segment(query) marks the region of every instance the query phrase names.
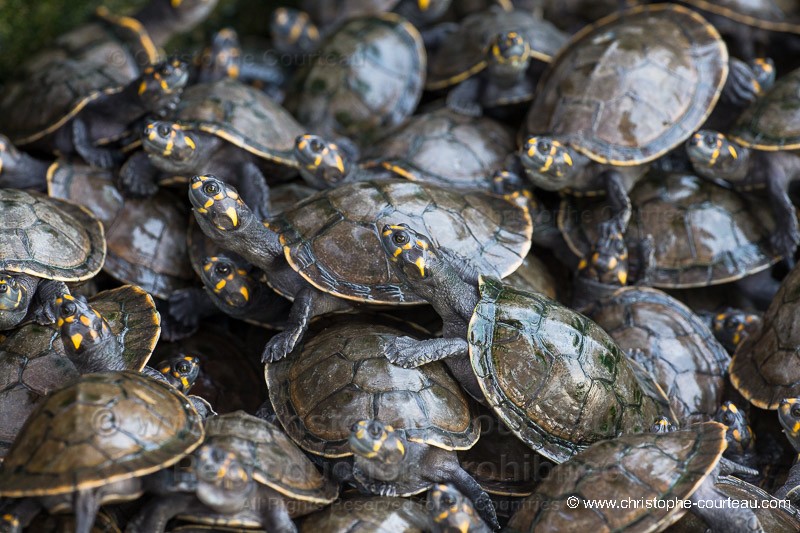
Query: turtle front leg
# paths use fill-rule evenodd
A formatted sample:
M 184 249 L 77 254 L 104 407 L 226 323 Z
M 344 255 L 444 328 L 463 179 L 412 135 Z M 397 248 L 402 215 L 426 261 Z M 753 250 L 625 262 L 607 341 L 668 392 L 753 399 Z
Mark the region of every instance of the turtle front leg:
M 240 178 L 238 191 L 244 201 L 252 210 L 259 220 L 266 220 L 270 217 L 271 213 L 270 192 L 264 175 L 255 163 L 251 161 L 247 161 L 241 167 L 239 174 Z
M 87 489 L 77 491 L 74 495 L 73 507 L 75 518 L 75 533 L 91 533 L 100 504 L 100 500 L 97 493 L 97 489 Z
M 794 206 L 787 192 L 789 180 L 785 170 L 773 157 L 767 157 L 764 162 L 766 166 L 767 190 L 776 219 L 776 230 L 771 239 L 775 253 L 782 255 L 790 268 L 794 265 L 794 255 L 800 239 L 800 229 L 798 229 L 798 220 Z
M 452 458 L 448 460 L 443 458 L 438 464 L 430 465 L 434 473 L 440 474 L 433 476 L 438 479 L 429 478 L 432 482 L 450 483 L 463 494 L 472 501 L 475 508 L 483 519 L 492 529 L 497 530 L 501 528 L 497 518 L 495 509 L 490 497 L 481 487 L 476 480 L 459 465 L 454 453 Z
M 57 316 L 57 307 L 56 300 L 66 294 L 71 294 L 66 285 L 62 282 L 50 280 L 42 280 L 38 284 L 33 304 L 31 317 L 36 323 L 44 325 L 55 323 Z
M 800 491 L 795 490 L 800 486 L 800 463 L 795 463 L 790 470 L 784 485 L 777 489 L 774 494 L 774 497 L 781 500 L 786 499 L 792 500 L 792 504 L 795 505 L 800 501 Z M 791 496 L 788 495 L 792 492 Z
M 711 530 L 729 533 L 765 533 L 755 513 L 749 508 L 737 508 L 725 506 L 716 507 L 709 502 L 721 500 L 728 500 L 727 496 L 716 489 L 715 484 L 716 476 L 712 475 L 707 477 L 690 497 L 693 504 L 692 511 L 699 516 L 710 526 Z M 705 502 L 698 505 L 701 501 Z
M 184 328 L 195 329 L 199 326 L 199 322 L 203 319 L 220 313 L 220 310 L 213 303 L 204 289 L 194 287 L 177 290 L 172 293 L 168 300 L 168 312 L 171 317 Z
M 447 107 L 454 111 L 463 115 L 474 117 L 480 117 L 482 113 L 482 108 L 480 102 L 480 98 L 482 87 L 480 77 L 474 76 L 462 82 L 450 91 L 446 98 Z
M 270 494 L 264 495 L 264 502 L 257 502 L 264 507 L 262 517 L 263 525 L 266 531 L 278 533 L 297 533 L 298 529 L 292 520 L 285 503 L 284 499 L 278 494 L 269 490 Z
M 603 224 L 613 224 L 612 229 L 614 233 L 618 232 L 625 233 L 632 213 L 632 206 L 625 185 L 624 179 L 621 173 L 614 169 L 610 169 L 603 172 L 603 178 L 607 195 L 607 200 L 614 213 L 613 217 L 608 221 Z
M 167 495 L 153 497 L 128 524 L 125 531 L 127 533 L 163 533 L 170 519 L 179 514 L 186 512 L 196 505 L 200 505 L 194 494 L 171 494 Z
M 117 185 L 121 192 L 125 195 L 130 197 L 143 198 L 154 196 L 159 190 L 158 179 L 160 172 L 150 161 L 146 151 L 139 151 L 130 156 L 127 161 L 123 164 L 118 174 Z
M 116 150 L 105 148 L 95 146 L 90 137 L 87 125 L 79 118 L 75 118 L 72 122 L 72 143 L 75 150 L 89 165 L 105 169 L 112 168 L 121 160 L 121 153 Z
M 434 361 L 438 361 L 446 358 L 464 355 L 468 354 L 469 346 L 466 340 L 461 338 L 444 338 L 424 340 L 420 341 L 411 337 L 399 336 L 384 344 L 384 355 L 391 363 L 404 368 L 414 368 Z
M 756 99 L 761 89 L 755 74 L 753 70 L 744 62 L 735 58 L 729 58 L 729 74 L 723 89 L 721 97 L 724 101 L 739 108 L 744 108 Z

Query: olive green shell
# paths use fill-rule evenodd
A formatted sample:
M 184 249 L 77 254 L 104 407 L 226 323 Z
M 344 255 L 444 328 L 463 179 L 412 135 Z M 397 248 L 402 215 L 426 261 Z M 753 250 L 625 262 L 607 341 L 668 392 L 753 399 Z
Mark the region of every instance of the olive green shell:
M 486 190 L 491 186 L 491 177 L 494 172 L 503 168 L 505 157 L 515 149 L 514 135 L 507 127 L 494 120 L 483 117 L 470 117 L 445 108 L 412 117 L 392 133 L 367 148 L 363 158 L 368 161 L 367 165 L 379 165 L 406 179 L 426 182 L 463 189 L 479 188 Z
M 732 139 L 743 146 L 768 151 L 793 150 L 800 149 L 800 68 L 780 77 L 774 86 L 747 108 L 738 118 L 729 135 Z
M 650 285 L 661 288 L 689 288 L 727 283 L 766 269 L 779 259 L 772 254 L 770 237 L 775 230 L 775 223 L 770 210 L 762 208 L 757 199 L 751 201 L 736 192 L 690 174 L 663 174 L 651 172 L 630 191 L 633 212 L 626 234 L 632 270 L 637 270 L 639 243 L 650 234 L 654 239 L 654 264 Z M 608 217 L 608 210 L 603 203 L 594 200 L 577 198 L 563 201 L 558 224 L 569 246 L 577 256 L 583 257 L 588 254 L 592 243 L 598 240 L 598 224 Z
M 415 368 L 406 369 L 392 365 L 382 354 L 382 346 L 392 338 L 415 332 L 394 321 L 354 317 L 345 321 L 339 316 L 337 321 L 327 328 L 324 322 L 318 325 L 300 350 L 296 350 L 284 360 L 266 365 L 265 374 L 271 402 L 281 423 L 291 438 L 307 451 L 328 457 L 352 456 L 348 441 L 351 426 L 361 419 L 375 419 L 403 431 L 409 440 L 447 449 L 465 449 L 471 447 L 479 437 L 480 423 L 465 394 L 441 363 L 436 362 Z
M 299 533 L 305 533 L 423 533 L 431 530 L 430 518 L 424 506 L 410 499 L 391 497 L 362 496 L 338 501 L 329 507 L 305 518 L 299 526 Z
M 424 303 L 394 273 L 383 251 L 379 234 L 384 224 L 405 223 L 425 233 L 436 246 L 450 250 L 476 271 L 503 277 L 515 271 L 530 249 L 532 230 L 530 217 L 526 209 L 502 198 L 478 191 L 459 191 L 430 184 L 400 180 L 376 180 L 347 184 L 315 194 L 268 222 L 270 228 L 279 234 L 288 262 L 305 279 L 319 289 L 345 299 L 369 303 L 399 305 Z
M 393 13 L 384 13 L 379 15 L 350 19 L 323 43 L 289 106 L 300 121 L 317 134 L 327 137 L 346 136 L 365 146 L 402 122 L 414 112 L 422 94 L 427 59 L 423 41 L 418 31 L 405 19 Z
M 497 34 L 515 31 L 530 45 L 532 58 L 544 62 L 550 62 L 556 54 L 567 41 L 567 35 L 559 30 L 551 23 L 524 10 L 507 11 L 498 6 L 492 6 L 491 9 L 470 15 L 463 20 L 455 32 L 447 37 L 442 44 L 430 57 L 426 86 L 427 90 L 443 89 L 456 84 L 484 70 L 488 64 L 486 58 L 491 41 Z
M 260 158 L 291 167 L 298 166 L 293 154 L 295 138 L 305 132 L 304 128 L 281 106 L 268 97 L 263 91 L 232 79 L 227 79 L 194 85 L 184 91 L 175 113 L 176 120 L 184 129 L 197 130 L 215 135 Z
M 800 33 L 800 13 L 795 2 L 793 11 L 786 11 L 773 0 L 683 0 L 688 4 L 700 9 L 714 14 L 723 16 L 741 24 L 752 26 L 771 31 L 794 33 Z
M 5 455 L 26 419 L 43 397 L 78 377 L 79 373 L 67 356 L 56 324 L 42 325 L 30 323 L 12 332 L 0 345 L 0 459 Z M 137 286 L 124 286 L 119 288 L 101 292 L 89 299 L 89 304 L 108 321 L 113 334 L 119 336 L 124 347 L 122 356 L 129 370 L 140 371 L 147 363 L 158 339 L 160 331 L 160 319 L 151 296 Z
M 686 513 L 689 507 L 660 505 L 655 508 L 630 505 L 626 508 L 587 510 L 582 503 L 589 500 L 622 501 L 628 499 L 643 501 L 656 499 L 662 501 L 687 499 L 718 464 L 726 445 L 725 426 L 715 422 L 705 422 L 683 430 L 666 433 L 629 434 L 616 439 L 599 442 L 560 465 L 556 466 L 509 522 L 509 529 L 520 533 L 538 531 L 619 531 L 629 533 L 642 533 L 663 530 Z M 574 511 L 570 503 L 575 501 L 580 505 Z
M 113 172 L 88 166 L 58 161 L 48 169 L 48 191 L 52 196 L 68 199 L 84 206 L 100 218 L 104 226 L 108 251 L 103 268 L 105 272 L 124 283 L 139 285 L 155 297 L 166 298 L 174 291 L 192 285 L 194 278 L 187 252 L 186 235 L 187 208 L 170 191 L 161 191 L 154 197 L 140 200 L 123 198 L 114 185 Z
M 135 55 L 143 48 L 152 45 L 148 36 L 131 32 L 130 28 L 90 22 L 58 38 L 52 47 L 38 54 L 22 66 L 19 79 L 5 87 L 0 103 L 0 115 L 4 117 L 3 132 L 17 145 L 28 144 L 56 131 L 92 102 L 106 95 L 119 92 L 140 74 Z
M 725 384 L 725 376 L 730 358 L 702 320 L 683 304 L 663 292 L 647 288 L 630 287 L 620 289 L 611 296 L 583 311 L 609 334 L 625 353 L 644 367 L 664 390 L 677 417 L 683 424 L 708 420 L 714 416 L 721 402 Z
M 135 372 L 123 371 L 86 374 L 77 381 L 49 395 L 30 416 L 0 468 L 0 495 L 13 498 L 64 494 L 83 489 L 95 488 L 117 481 L 143 476 L 174 464 L 200 444 L 204 435 L 202 420 L 186 397 L 170 386 Z
M 42 278 L 68 282 L 82 281 L 91 278 L 102 268 L 106 253 L 106 244 L 102 223 L 83 207 L 66 201 L 50 198 L 38 193 L 9 189 L 0 189 L 0 212 L 2 216 L 2 226 L 0 230 L 0 271 L 23 273 Z
M 701 126 L 717 102 L 728 73 L 728 51 L 718 32 L 694 11 L 672 4 L 660 4 L 655 6 L 637 7 L 611 15 L 579 31 L 562 50 L 541 78 L 534 102 L 528 114 L 523 131 L 532 134 L 554 135 L 594 161 L 622 166 L 639 165 L 652 161 L 679 145 Z
M 270 423 L 241 411 L 210 417 L 206 422 L 207 443 L 235 453 L 245 465 L 253 469 L 253 477 L 257 482 L 267 486 L 290 498 L 321 504 L 331 503 L 337 496 L 338 488 L 333 481 L 324 477 L 298 447 L 281 431 Z
M 795 267 L 782 282 L 763 318 L 760 329 L 755 333 L 750 335 L 737 347 L 729 369 L 731 383 L 746 399 L 758 408 L 773 410 L 777 409 L 781 400 L 800 396 L 800 367 L 797 363 L 797 347 L 800 343 L 800 330 L 796 327 L 798 314 L 800 310 L 800 268 Z
M 480 299 L 469 325 L 468 337 L 472 367 L 487 401 L 503 422 L 526 444 L 549 459 L 559 463 L 599 440 L 614 438 L 622 434 L 647 431 L 662 412 L 656 402 L 644 393 L 623 353 L 608 334 L 586 317 L 540 294 L 521 291 L 503 285 L 498 279 L 482 276 L 479 283 Z

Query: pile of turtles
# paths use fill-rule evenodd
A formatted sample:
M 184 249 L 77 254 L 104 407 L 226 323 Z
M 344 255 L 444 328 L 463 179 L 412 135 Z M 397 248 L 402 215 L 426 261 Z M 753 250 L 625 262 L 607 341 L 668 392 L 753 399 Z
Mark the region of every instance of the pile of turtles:
M 800 236 L 793 183 L 800 175 L 800 6 L 785 0 L 582 1 L 518 0 L 307 0 L 265 11 L 264 34 L 239 37 L 234 28 L 219 29 L 193 50 L 175 48 L 173 38 L 194 29 L 218 6 L 216 0 L 152 0 L 133 14 L 105 10 L 36 52 L 0 87 L 0 532 L 49 531 L 153 533 L 165 531 L 370 532 L 545 532 L 572 531 L 784 533 L 800 531 L 800 269 L 794 265 Z

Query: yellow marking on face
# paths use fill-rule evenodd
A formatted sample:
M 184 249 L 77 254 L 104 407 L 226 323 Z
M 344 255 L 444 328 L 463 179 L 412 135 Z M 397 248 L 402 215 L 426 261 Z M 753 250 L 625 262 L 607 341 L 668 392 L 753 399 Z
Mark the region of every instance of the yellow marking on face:
M 738 345 L 741 339 L 741 336 L 739 332 L 735 332 L 732 340 L 734 345 Z
M 403 249 L 401 248 L 396 248 L 394 252 L 393 253 L 393 257 L 395 258 L 399 256 L 402 253 Z
M 366 435 L 366 433 L 364 429 L 362 428 L 361 428 L 357 430 L 355 437 L 360 440 L 363 439 Z
M 416 240 L 416 244 L 421 248 L 424 250 L 426 250 L 428 249 L 428 245 L 424 241 L 418 240 Z
M 181 5 L 183 0 L 170 0 L 170 3 L 172 7 L 176 9 Z
M 220 280 L 215 286 L 215 291 L 219 291 L 225 287 L 227 282 L 223 279 L 224 280 Z
M 619 281 L 622 286 L 626 285 L 627 281 L 627 271 L 624 271 L 624 270 L 619 272 L 617 276 Z
M 88 331 L 92 340 L 96 340 L 97 339 L 99 335 L 98 334 L 95 330 L 92 329 Z
M 246 302 L 249 301 L 249 292 L 247 288 L 245 287 L 241 287 L 239 290 L 240 293 L 244 298 Z
M 392 230 L 386 230 L 382 232 L 382 236 L 390 236 L 392 234 Z
M 201 187 L 202 187 L 203 184 L 202 181 L 198 181 L 191 184 L 191 188 L 193 189 L 197 189 Z
M 793 425 L 792 432 L 794 434 L 798 434 L 796 433 L 800 432 L 800 420 Z
M 203 207 L 207 209 L 208 208 L 214 205 L 215 201 L 213 198 L 210 198 L 205 202 Z
M 737 440 L 737 442 L 741 440 L 741 435 L 738 429 L 733 429 L 732 432 L 733 437 L 736 442 Z
M 738 414 L 738 409 L 734 404 L 730 404 L 729 407 L 730 411 L 735 414 Z
M 83 335 L 76 333 L 70 337 L 71 340 L 76 351 L 79 349 L 83 340 Z
M 196 211 L 202 214 L 206 214 L 208 212 L 207 209 L 201 208 L 196 208 Z
M 732 145 L 728 145 L 728 150 L 730 154 L 734 159 L 738 159 L 738 155 L 736 150 Z
M 225 212 L 228 216 L 234 228 L 238 226 L 238 216 L 236 211 L 234 207 L 229 207 Z
M 286 239 L 284 235 L 280 235 L 279 238 L 279 243 L 283 246 L 287 245 L 286 244 Z
M 396 443 L 396 447 L 399 452 L 403 455 L 405 455 L 405 451 L 404 446 L 401 441 L 397 440 Z
M 422 256 L 415 261 L 415 265 L 416 265 L 422 277 L 425 277 L 425 267 L 426 265 L 425 260 Z
M 288 14 L 285 8 L 280 8 L 275 11 L 276 22 L 281 25 L 285 24 L 288 20 Z
M 147 89 L 147 85 L 146 81 L 142 81 L 139 86 L 138 91 L 138 93 L 140 96 L 145 93 Z
M 57 323 L 57 327 L 59 328 L 63 326 L 64 322 L 65 321 L 61 318 L 58 318 Z
M 239 194 L 233 191 L 234 190 L 226 189 L 226 193 L 227 197 L 232 199 L 237 200 L 239 199 Z
M 172 154 L 174 147 L 174 134 L 171 134 L 169 139 L 163 151 L 163 155 L 165 156 L 169 156 Z
M 188 136 L 186 136 L 184 137 L 186 145 L 190 147 L 191 150 L 195 150 L 196 149 L 196 145 L 194 141 Z
M 618 262 L 617 258 L 613 257 L 612 256 L 609 260 L 609 267 L 612 271 L 614 269 L 618 266 Z
M 168 373 L 170 371 L 170 367 L 168 366 L 161 368 L 161 372 L 164 374 Z
M 338 153 L 335 157 L 335 161 L 336 167 L 341 173 L 345 172 L 343 159 Z
M 566 164 L 571 167 L 572 165 L 573 167 L 573 161 L 571 157 L 568 153 L 565 152 L 563 155 L 563 159 Z
M 583 270 L 584 269 L 588 266 L 588 261 L 587 263 L 586 259 L 582 259 L 579 261 L 578 268 L 579 270 Z
M 91 322 L 89 318 L 90 317 L 84 316 L 86 315 L 81 315 L 79 321 L 84 325 L 88 327 L 91 326 Z
M 301 34 L 302 30 L 302 24 L 301 19 L 298 18 L 292 26 L 291 25 L 289 36 L 289 41 L 293 43 L 297 41 Z
M 180 377 L 180 381 L 184 389 L 187 390 L 190 388 L 190 385 L 187 378 L 182 376 Z
M 74 321 L 74 314 L 73 316 L 69 316 L 64 319 L 66 323 L 73 323 Z
M 193 356 L 184 356 L 184 360 L 191 362 L 195 359 L 194 358 Z
M 726 317 L 727 316 L 723 313 L 721 313 L 717 315 L 716 318 L 717 321 L 723 321 Z
M 418 6 L 421 11 L 427 11 L 430 7 L 430 0 L 418 0 Z
M 65 294 L 64 293 L 63 298 L 67 300 L 74 301 L 74 297 L 69 294 Z
M 435 519 L 438 523 L 439 522 L 446 520 L 450 515 L 449 509 L 444 511 L 440 513 L 441 514 L 436 515 Z

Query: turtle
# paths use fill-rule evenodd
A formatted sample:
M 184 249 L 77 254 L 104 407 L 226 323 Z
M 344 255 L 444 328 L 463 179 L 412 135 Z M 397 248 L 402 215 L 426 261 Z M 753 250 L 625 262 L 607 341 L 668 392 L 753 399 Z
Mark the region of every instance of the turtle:
M 233 79 L 226 78 L 216 81 L 197 84 L 187 89 L 170 120 L 148 122 L 141 131 L 141 139 L 144 150 L 131 156 L 120 171 L 119 184 L 125 192 L 138 196 L 151 196 L 157 189 L 158 173 L 188 178 L 196 174 L 215 173 L 231 176 L 247 201 L 264 217 L 269 213 L 269 196 L 265 174 L 275 179 L 295 174 L 297 165 L 292 153 L 294 139 L 303 132 L 302 127 L 288 112 L 259 90 Z
M 437 484 L 428 491 L 427 500 L 427 506 L 433 522 L 432 533 L 449 533 L 457 531 L 466 531 L 470 533 L 488 533 L 493 530 L 481 518 L 476 512 L 470 500 L 466 498 L 451 484 Z
M 197 356 L 189 354 L 180 354 L 162 360 L 153 366 L 163 375 L 167 382 L 181 392 L 187 394 L 192 387 L 199 376 L 200 372 L 200 361 Z
M 50 515 L 43 513 L 39 513 L 29 525 L 27 529 L 30 531 L 36 531 L 42 533 L 74 533 L 74 518 L 68 515 Z M 98 511 L 94 524 L 92 524 L 91 533 L 122 533 L 120 526 L 121 520 L 117 513 L 104 509 Z M 0 530 L 4 533 L 22 533 L 22 527 L 17 518 L 12 514 L 7 514 L 0 518 Z M 17 522 L 13 527 L 7 527 L 3 520 L 10 519 Z
M 468 16 L 461 21 L 456 31 L 445 38 L 441 45 L 431 54 L 425 88 L 430 91 L 451 88 L 446 99 L 447 106 L 457 112 L 472 116 L 480 116 L 484 108 L 494 108 L 528 103 L 533 99 L 537 80 L 542 71 L 541 63 L 549 63 L 567 41 L 567 35 L 558 29 L 553 24 L 529 11 L 518 9 L 509 11 L 496 4 L 485 10 Z
M 518 159 L 523 171 L 534 185 L 546 190 L 567 192 L 574 195 L 595 195 L 604 193 L 613 214 L 610 223 L 626 230 L 631 208 L 627 192 L 645 173 L 650 163 L 683 143 L 709 116 L 721 94 L 729 73 L 727 48 L 716 30 L 697 13 L 678 5 L 660 4 L 634 7 L 605 17 L 575 34 L 543 75 L 521 132 L 522 136 Z M 728 93 L 737 93 L 739 86 L 755 92 L 750 80 L 737 79 Z M 756 95 L 748 93 L 739 100 L 752 100 Z
M 398 366 L 412 367 L 447 358 L 454 359 L 449 365 L 462 385 L 477 381 L 487 402 L 500 419 L 527 445 L 547 458 L 559 463 L 596 441 L 631 432 L 644 432 L 663 411 L 659 403 L 642 384 L 615 341 L 597 325 L 586 317 L 540 294 L 515 289 L 488 275 L 467 276 L 425 235 L 404 224 L 387 224 L 382 227 L 381 241 L 392 268 L 418 294 L 431 303 L 444 320 L 444 338 L 419 341 L 406 337 L 398 337 L 386 345 L 382 353 Z
M 70 292 L 65 283 L 82 281 L 92 278 L 102 267 L 106 254 L 106 245 L 102 223 L 87 210 L 71 202 L 47 197 L 39 193 L 12 189 L 0 189 L 0 210 L 3 214 L 3 223 L 0 229 L 0 331 L 11 329 L 25 321 L 32 320 L 42 325 L 55 322 L 55 297 Z
M 515 532 L 541 531 L 556 531 L 575 528 L 598 531 L 615 529 L 633 532 L 655 531 L 664 529 L 691 509 L 715 528 L 733 533 L 765 532 L 751 508 L 705 505 L 682 505 L 683 500 L 695 502 L 724 500 L 728 497 L 714 485 L 718 477 L 731 469 L 722 457 L 726 445 L 724 425 L 714 422 L 703 422 L 682 430 L 653 433 L 629 434 L 596 443 L 553 470 L 509 522 L 508 529 Z M 615 507 L 599 508 L 602 500 L 618 503 Z M 630 500 L 637 502 L 623 505 L 618 502 Z
M 747 311 L 742 309 L 727 307 L 707 318 L 707 322 L 718 341 L 725 347 L 729 354 L 733 354 L 737 346 L 748 337 L 759 329 L 761 325 L 761 314 Z M 701 318 L 704 318 L 702 313 L 700 313 Z
M 726 425 L 726 439 L 728 444 L 723 456 L 730 460 L 748 467 L 757 468 L 756 441 L 755 435 L 750 426 L 744 412 L 732 401 L 725 401 L 720 406 L 713 420 Z
M 52 197 L 61 198 L 79 203 L 96 215 L 103 223 L 108 252 L 102 268 L 105 272 L 123 283 L 139 285 L 156 298 L 165 300 L 175 291 L 189 286 L 194 279 L 188 255 L 186 240 L 186 221 L 189 215 L 179 201 L 168 191 L 162 191 L 150 199 L 125 198 L 114 186 L 115 175 L 112 171 L 95 168 L 58 159 L 47 171 L 48 192 Z
M 800 396 L 800 374 L 794 362 L 796 358 L 794 349 L 797 333 L 793 327 L 795 311 L 797 304 L 797 287 L 800 282 L 800 268 L 795 267 L 784 279 L 778 291 L 764 316 L 761 327 L 738 345 L 729 368 L 730 380 L 734 387 L 745 399 L 758 408 L 770 410 L 776 410 L 783 399 Z
M 510 130 L 505 126 L 489 118 L 463 116 L 445 107 L 434 111 L 413 116 L 402 125 L 364 150 L 360 164 L 356 165 L 343 149 L 319 136 L 307 134 L 295 140 L 295 156 L 300 164 L 300 174 L 307 183 L 321 190 L 344 182 L 385 177 L 397 177 L 463 189 L 481 189 L 493 191 L 493 173 L 502 169 L 507 155 L 514 149 L 514 140 Z
M 427 510 L 421 503 L 408 499 L 373 496 L 361 496 L 339 500 L 328 507 L 304 518 L 298 528 L 300 533 L 317 533 L 321 531 L 328 533 L 393 533 L 400 531 L 407 533 L 422 533 L 429 530 L 431 521 Z
M 794 451 L 800 455 L 800 398 L 796 397 L 788 397 L 781 400 L 778 410 L 778 418 L 785 434 Z M 800 499 L 800 462 L 796 461 L 789 472 L 785 483 L 775 491 L 775 497 L 781 499 L 788 499 L 796 504 Z
M 39 192 L 46 192 L 46 182 L 44 178 L 49 164 L 48 162 L 35 158 L 17 149 L 6 136 L 0 134 L 0 188 L 24 189 Z
M 142 477 L 175 464 L 202 443 L 204 435 L 202 420 L 186 397 L 170 386 L 136 372 L 117 371 L 88 374 L 49 395 L 29 417 L 0 467 L 0 497 L 17 499 L 21 510 L 20 523 L 25 526 L 42 506 L 50 512 L 62 512 L 71 508 L 76 516 L 76 533 L 89 533 L 100 505 L 137 499 L 142 493 Z
M 370 16 L 352 18 L 343 24 L 323 42 L 298 86 L 287 100 L 287 106 L 306 127 L 318 134 L 342 144 L 344 139 L 350 139 L 360 146 L 365 146 L 390 129 L 402 123 L 416 108 L 422 94 L 427 58 L 421 35 L 405 18 L 393 13 L 383 13 Z
M 269 340 L 263 355 L 263 361 L 278 360 L 290 352 L 303 336 L 311 317 L 351 307 L 355 302 L 390 305 L 422 304 L 423 300 L 409 291 L 391 271 L 381 251 L 379 229 L 387 218 L 412 222 L 422 228 L 434 228 L 462 265 L 503 277 L 516 269 L 530 248 L 531 220 L 526 209 L 503 198 L 478 191 L 456 191 L 428 184 L 388 179 L 347 184 L 314 195 L 262 224 L 232 188 L 215 176 L 193 177 L 189 192 L 195 216 L 203 232 L 223 247 L 238 254 L 265 273 L 269 283 L 277 292 L 293 301 L 285 330 Z
M 726 181 L 738 189 L 747 190 L 757 187 L 766 187 L 772 211 L 777 222 L 777 228 L 771 240 L 776 253 L 792 259 L 800 238 L 800 232 L 794 206 L 787 192 L 790 182 L 800 177 L 800 158 L 792 151 L 800 148 L 800 140 L 796 128 L 800 103 L 797 93 L 800 86 L 800 68 L 781 76 L 775 85 L 741 113 L 727 135 L 711 130 L 699 130 L 686 141 L 686 150 L 696 172 L 701 176 Z
M 161 471 L 159 482 L 151 483 L 152 490 L 161 493 L 141 509 L 127 529 L 132 532 L 163 532 L 169 519 L 176 516 L 184 520 L 215 525 L 254 528 L 262 527 L 271 532 L 297 532 L 291 517 L 306 514 L 316 507 L 332 503 L 338 495 L 338 487 L 318 472 L 314 465 L 290 439 L 276 427 L 261 419 L 241 411 L 210 417 L 206 422 L 206 439 L 196 451 L 187 467 L 174 471 Z
M 68 351 L 68 347 L 75 348 L 69 340 L 66 345 L 61 338 L 60 326 L 56 324 L 40 325 L 33 322 L 12 331 L 0 344 L 0 452 L 0 457 L 5 455 L 28 416 L 46 395 L 81 375 L 80 361 L 71 357 L 75 355 L 74 351 Z M 117 346 L 123 349 L 113 366 L 105 367 L 103 362 L 97 361 L 104 370 L 123 369 L 138 371 L 143 370 L 150 356 L 159 333 L 158 317 L 152 298 L 140 288 L 133 286 L 126 286 L 101 292 L 90 298 L 92 309 L 104 316 L 112 334 L 119 336 Z M 90 352 L 83 352 L 83 359 L 88 360 L 95 356 Z M 79 322 L 74 329 L 86 327 Z M 66 295 L 62 298 L 73 298 Z
M 632 217 L 624 236 L 628 249 L 638 249 L 649 234 L 653 237 L 653 266 L 648 273 L 647 284 L 662 289 L 694 288 L 733 282 L 766 270 L 780 260 L 773 252 L 769 237 L 777 231 L 776 221 L 758 205 L 756 198 L 751 199 L 690 173 L 650 171 L 631 191 Z M 562 234 L 571 250 L 579 257 L 587 257 L 591 247 L 599 238 L 602 225 L 607 225 L 608 210 L 599 202 L 580 199 L 568 199 L 561 204 L 558 223 Z M 632 273 L 641 270 L 638 254 L 632 254 L 629 259 Z M 765 291 L 768 285 L 759 279 L 752 289 L 758 292 Z M 618 233 L 620 228 L 612 228 L 608 234 Z

